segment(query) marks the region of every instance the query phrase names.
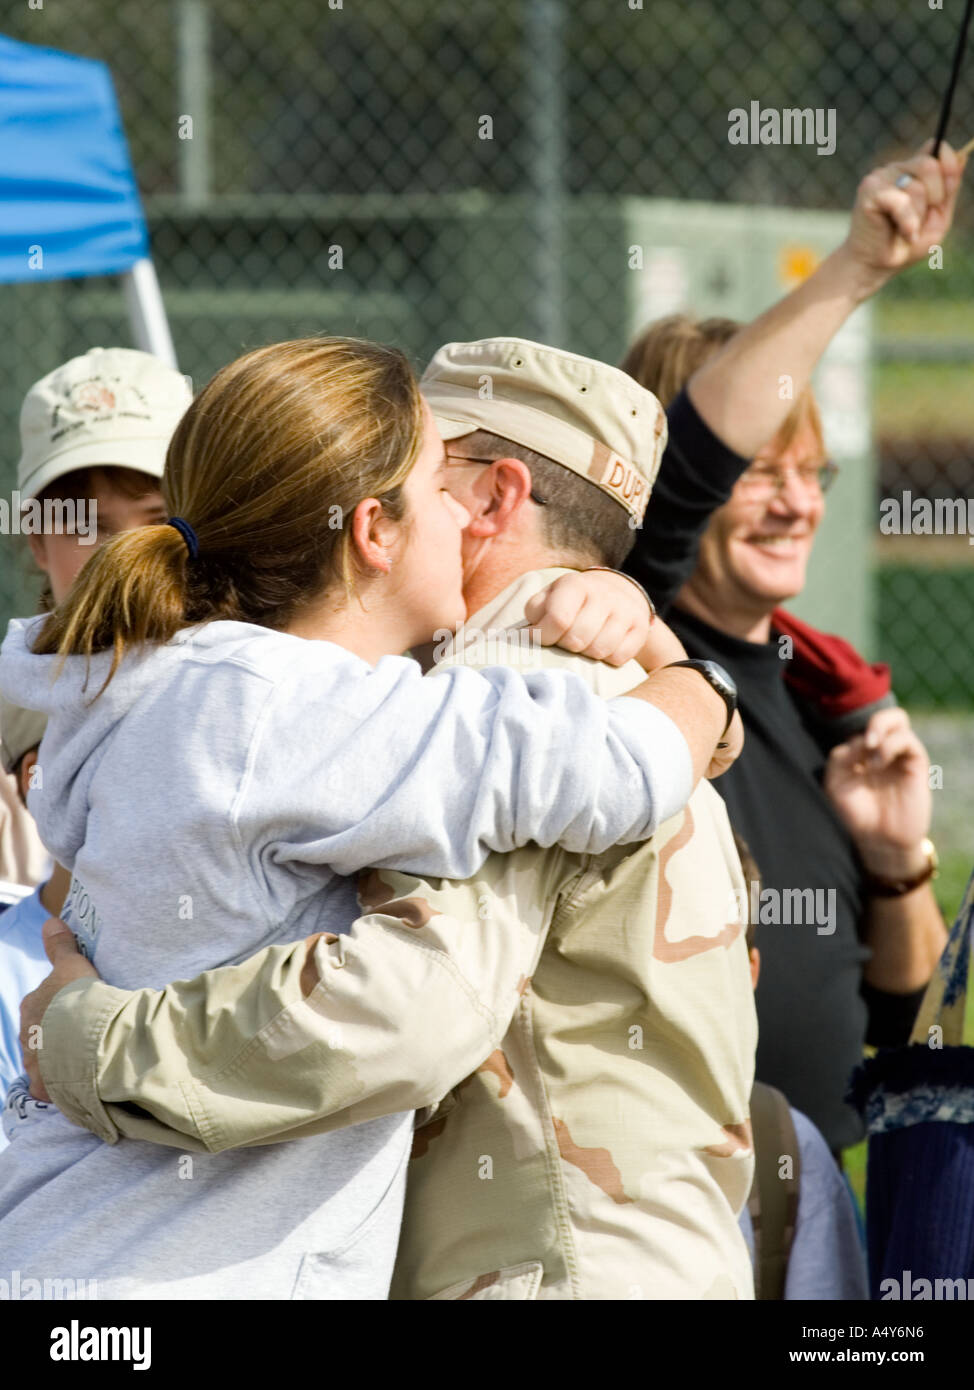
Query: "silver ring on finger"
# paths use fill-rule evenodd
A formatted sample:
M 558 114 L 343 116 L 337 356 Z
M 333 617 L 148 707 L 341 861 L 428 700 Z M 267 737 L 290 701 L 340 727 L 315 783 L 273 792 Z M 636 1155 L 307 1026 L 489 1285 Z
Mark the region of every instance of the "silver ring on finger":
M 903 172 L 896 178 L 894 186 L 899 189 L 905 189 L 914 180 L 914 176 L 908 172 Z

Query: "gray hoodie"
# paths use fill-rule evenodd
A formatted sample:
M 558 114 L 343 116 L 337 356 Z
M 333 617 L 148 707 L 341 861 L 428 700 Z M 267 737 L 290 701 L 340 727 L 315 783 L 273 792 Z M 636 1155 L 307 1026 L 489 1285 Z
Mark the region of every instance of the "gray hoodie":
M 50 717 L 40 756 L 42 780 L 28 799 L 46 846 L 74 875 L 64 916 L 105 980 L 124 988 L 154 986 L 246 957 L 268 944 L 346 928 L 357 913 L 353 875 L 369 866 L 394 867 L 435 876 L 469 878 L 492 850 L 506 851 L 532 840 L 586 853 L 644 837 L 683 806 L 691 791 L 690 753 L 673 721 L 640 700 L 601 700 L 575 674 L 454 667 L 427 681 L 410 659 L 386 656 L 374 667 L 340 647 L 243 624 L 218 622 L 182 632 L 166 646 L 128 657 L 100 697 L 110 655 L 69 659 L 55 680 L 58 659 L 30 652 L 36 621 L 12 623 L 0 655 L 0 688 L 7 697 Z M 220 1155 L 187 1155 L 130 1141 L 108 1147 L 13 1086 L 4 1123 L 12 1144 L 0 1157 L 0 1277 L 95 1279 L 100 1297 L 253 1298 L 386 1297 L 398 1227 L 412 1116 L 393 1116 L 302 1142 Z

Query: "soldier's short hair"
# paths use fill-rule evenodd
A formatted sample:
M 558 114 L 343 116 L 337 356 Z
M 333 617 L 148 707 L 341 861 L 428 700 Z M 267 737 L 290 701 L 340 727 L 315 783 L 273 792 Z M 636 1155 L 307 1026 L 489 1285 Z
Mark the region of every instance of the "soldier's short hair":
M 628 512 L 607 493 L 564 466 L 531 449 L 486 430 L 478 430 L 462 438 L 463 447 L 482 457 L 494 458 L 515 457 L 530 469 L 533 488 L 546 504 L 541 510 L 541 529 L 544 542 L 553 550 L 562 551 L 595 564 L 619 568 L 633 547 L 636 534 Z

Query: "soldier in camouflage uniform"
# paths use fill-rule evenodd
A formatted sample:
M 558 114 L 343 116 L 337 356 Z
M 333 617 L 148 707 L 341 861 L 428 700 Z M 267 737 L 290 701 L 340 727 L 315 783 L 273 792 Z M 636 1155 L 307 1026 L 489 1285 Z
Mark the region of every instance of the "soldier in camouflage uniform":
M 43 1076 L 52 1100 L 70 1117 L 111 1142 L 125 1136 L 209 1151 L 298 1137 L 408 1108 L 419 1109 L 393 1297 L 403 1299 L 688 1299 L 753 1297 L 749 1258 L 736 1222 L 754 1171 L 748 1111 L 757 1029 L 741 920 L 744 882 L 722 800 L 702 781 L 686 807 L 645 844 L 620 846 L 596 857 L 534 846 L 490 859 L 469 882 L 425 881 L 397 871 L 374 871 L 360 881 L 361 917 L 346 936 L 320 939 L 310 961 L 300 944 L 269 948 L 250 961 L 157 991 L 123 992 L 85 980 L 62 991 L 44 1016 Z M 466 505 L 489 496 L 497 470 L 526 450 L 568 468 L 609 498 L 633 527 L 642 517 L 665 439 L 665 421 L 653 398 L 612 368 L 517 340 L 490 340 L 440 350 L 422 385 L 457 464 L 487 463 L 466 440 L 484 429 L 512 443 L 471 479 Z M 572 564 L 563 547 L 523 544 L 483 506 L 504 546 L 478 565 L 476 613 L 458 637 L 442 645 L 438 664 L 566 665 L 607 697 L 623 694 L 644 677 L 636 661 L 617 668 L 523 641 L 532 597 Z

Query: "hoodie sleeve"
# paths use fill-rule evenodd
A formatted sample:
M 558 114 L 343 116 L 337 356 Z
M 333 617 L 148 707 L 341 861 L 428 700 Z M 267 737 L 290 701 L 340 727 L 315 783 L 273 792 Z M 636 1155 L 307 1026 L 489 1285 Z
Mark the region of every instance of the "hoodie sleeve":
M 613 845 L 650 838 L 659 823 L 683 808 L 692 790 L 691 758 L 684 736 L 668 716 L 642 701 L 625 697 L 604 701 L 574 673 L 549 671 L 523 675 L 508 668 L 452 668 L 426 680 L 414 662 L 386 657 L 375 668 L 349 667 L 339 697 L 306 681 L 281 683 L 268 702 L 232 819 L 240 846 L 262 887 L 307 865 L 349 875 L 371 866 L 462 879 L 474 874 L 491 850 L 506 852 L 532 841 L 577 852 L 599 852 Z

